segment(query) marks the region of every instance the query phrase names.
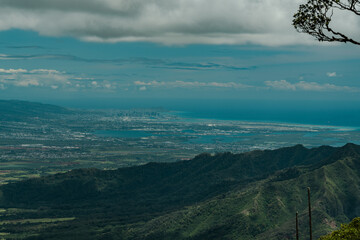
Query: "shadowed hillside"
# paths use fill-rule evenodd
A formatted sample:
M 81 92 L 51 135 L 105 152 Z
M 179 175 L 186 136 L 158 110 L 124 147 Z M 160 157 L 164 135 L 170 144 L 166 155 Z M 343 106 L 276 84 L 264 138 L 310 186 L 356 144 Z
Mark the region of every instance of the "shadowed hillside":
M 300 145 L 271 151 L 257 151 L 241 154 L 224 153 L 215 155 L 201 154 L 192 160 L 173 163 L 151 163 L 143 166 L 107 171 L 92 169 L 83 169 L 1 186 L 1 207 L 34 209 L 31 213 L 18 213 L 16 217 L 28 218 L 63 217 L 76 217 L 74 221 L 42 226 L 45 230 L 33 229 L 27 225 L 17 229 L 14 225 L 4 226 L 2 231 L 18 232 L 25 231 L 40 234 L 46 239 L 67 239 L 76 233 L 78 239 L 178 239 L 294 239 L 294 215 L 297 210 L 300 214 L 300 226 L 302 235 L 307 234 L 306 195 L 306 187 L 311 186 L 313 195 L 314 235 L 319 236 L 332 230 L 340 222 L 345 222 L 360 214 L 360 181 L 359 177 L 360 161 L 360 146 L 348 144 L 341 148 L 323 147 L 308 149 Z
M 347 222 L 356 216 L 360 216 L 360 160 L 358 155 L 357 157 L 346 157 L 333 163 L 324 166 L 315 170 L 305 171 L 300 175 L 292 169 L 281 172 L 265 180 L 250 185 L 245 189 L 236 190 L 205 202 L 171 214 L 153 220 L 142 226 L 131 229 L 127 228 L 123 229 L 125 239 L 157 239 L 217 239 L 222 235 L 221 239 L 294 239 L 294 215 L 297 210 L 300 214 L 300 227 L 302 236 L 308 236 L 307 195 L 306 186 L 312 186 L 313 223 L 314 227 L 314 237 L 318 237 L 334 229 L 339 222 Z
M 0 100 L 0 121 L 22 121 L 29 120 L 29 118 L 34 118 L 38 117 L 45 118 L 50 116 L 54 114 L 69 114 L 73 112 L 65 108 L 53 105 L 47 104 L 15 100 Z

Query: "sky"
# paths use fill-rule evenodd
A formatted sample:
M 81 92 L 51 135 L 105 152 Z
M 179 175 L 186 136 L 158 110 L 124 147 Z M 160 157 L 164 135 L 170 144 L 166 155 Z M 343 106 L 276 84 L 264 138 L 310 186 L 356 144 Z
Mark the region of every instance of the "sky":
M 254 106 L 265 106 L 290 108 L 296 106 L 311 108 L 355 108 L 360 105 L 360 47 L 356 45 L 320 43 L 309 36 L 296 32 L 291 24 L 293 15 L 304 1 L 296 0 L 102 0 L 0 0 L 0 99 L 17 99 L 55 103 L 78 107 L 92 105 L 97 107 L 134 106 L 162 106 L 169 107 L 181 104 L 192 104 L 197 101 L 204 105 L 222 102 L 227 105 L 235 105 L 250 108 Z M 341 12 L 334 26 L 346 33 L 356 37 L 360 26 L 360 18 Z

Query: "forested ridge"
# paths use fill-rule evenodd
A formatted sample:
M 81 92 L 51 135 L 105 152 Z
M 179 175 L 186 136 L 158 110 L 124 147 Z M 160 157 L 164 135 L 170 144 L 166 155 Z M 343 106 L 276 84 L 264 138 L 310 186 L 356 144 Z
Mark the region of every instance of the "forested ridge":
M 301 145 L 274 150 L 256 151 L 239 154 L 224 153 L 212 155 L 203 153 L 191 160 L 172 163 L 151 163 L 140 166 L 113 170 L 81 169 L 1 186 L 1 207 L 5 209 L 28 209 L 13 214 L 10 218 L 36 219 L 53 218 L 75 218 L 70 221 L 42 224 L 41 228 L 34 224 L 1 224 L 2 231 L 16 233 L 12 236 L 33 237 L 47 239 L 68 239 L 76 236 L 76 239 L 247 239 L 294 239 L 294 215 L 299 210 L 301 234 L 307 235 L 307 205 L 306 188 L 311 186 L 313 208 L 314 236 L 318 237 L 336 229 L 340 223 L 347 222 L 359 215 L 360 191 L 360 145 L 348 144 L 338 148 L 326 146 L 309 149 Z

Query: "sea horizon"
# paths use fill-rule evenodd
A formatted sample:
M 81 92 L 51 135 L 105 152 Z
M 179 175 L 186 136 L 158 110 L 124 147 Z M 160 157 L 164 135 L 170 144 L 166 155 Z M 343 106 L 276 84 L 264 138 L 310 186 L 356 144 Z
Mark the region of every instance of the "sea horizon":
M 299 124 L 342 127 L 356 129 L 360 128 L 360 105 L 353 102 L 336 102 L 330 101 L 326 102 L 308 101 L 297 101 L 287 102 L 260 100 L 204 99 L 170 99 L 166 101 L 162 99 L 125 99 L 105 99 L 101 100 L 97 99 L 86 99 L 81 101 L 49 100 L 42 100 L 39 102 L 58 105 L 63 107 L 79 109 L 113 109 L 117 110 L 140 109 L 162 109 L 168 111 L 178 112 L 180 116 L 185 118 L 202 119 L 227 120 L 253 122 L 262 122 L 292 124 Z

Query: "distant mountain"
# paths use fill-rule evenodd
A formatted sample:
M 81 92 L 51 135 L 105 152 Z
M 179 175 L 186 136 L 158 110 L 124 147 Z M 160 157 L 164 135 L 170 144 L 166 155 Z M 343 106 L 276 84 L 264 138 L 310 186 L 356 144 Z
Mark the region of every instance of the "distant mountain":
M 54 105 L 38 103 L 25 101 L 15 100 L 0 100 L 0 121 L 20 121 L 27 120 L 31 118 L 41 117 L 42 118 L 51 116 L 55 114 L 69 114 L 73 112 L 65 108 Z
M 263 239 L 294 239 L 294 213 L 299 210 L 301 232 L 304 237 L 307 232 L 307 202 L 306 189 L 309 185 L 312 190 L 314 233 L 317 237 L 332 230 L 341 222 L 347 222 L 355 216 L 360 216 L 360 145 L 348 144 L 340 148 L 324 146 L 318 148 L 308 149 L 300 145 L 276 150 L 256 151 L 240 154 L 223 153 L 214 155 L 202 154 L 191 160 L 172 163 L 151 163 L 141 166 L 108 171 L 93 169 L 81 169 L 45 177 L 0 186 L 1 207 L 8 208 L 33 209 L 31 213 L 18 213 L 16 217 L 28 218 L 75 217 L 74 221 L 39 228 L 35 231 L 36 239 L 69 239 L 76 234 L 76 239 Z M 27 231 L 25 226 L 20 230 L 10 225 L 0 231 Z

